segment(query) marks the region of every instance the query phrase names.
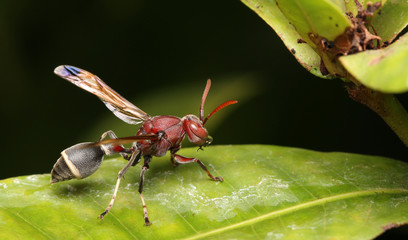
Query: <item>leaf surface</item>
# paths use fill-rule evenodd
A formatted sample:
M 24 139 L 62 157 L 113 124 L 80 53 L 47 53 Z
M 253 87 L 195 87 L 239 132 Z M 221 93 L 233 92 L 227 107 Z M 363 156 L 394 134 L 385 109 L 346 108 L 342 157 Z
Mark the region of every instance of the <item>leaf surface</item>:
M 287 18 L 295 27 L 299 33 L 305 37 L 310 33 L 323 37 L 330 41 L 335 40 L 337 36 L 343 34 L 346 28 L 351 26 L 351 24 L 344 12 L 345 10 L 345 5 L 340 1 L 322 0 L 314 1 L 292 0 L 277 0 L 278 7 Z
M 49 174 L 18 177 L 0 181 L 0 239 L 229 239 L 233 238 L 246 239 L 308 239 L 361 239 L 374 238 L 391 225 L 408 223 L 408 164 L 387 158 L 343 153 L 325 153 L 285 147 L 258 145 L 242 145 L 238 146 L 213 146 L 197 153 L 196 148 L 181 149 L 181 155 L 200 158 L 216 176 L 224 176 L 225 182 L 212 182 L 197 164 L 181 165 L 174 169 L 167 158 L 154 158 L 147 174 L 144 195 L 152 224 L 149 228 L 143 225 L 143 212 L 137 190 L 140 166 L 131 168 L 122 182 L 117 199 L 110 213 L 102 220 L 97 219 L 110 200 L 118 172 L 126 162 L 116 159 L 106 160 L 95 174 L 83 180 L 75 180 L 49 185 Z
M 405 0 L 389 0 L 384 3 L 383 0 L 383 6 L 379 15 L 377 13 L 372 22 L 372 26 L 373 25 L 378 35 L 381 37 L 382 41 L 386 41 L 390 42 L 394 40 L 401 31 L 407 26 L 408 22 L 408 2 Z

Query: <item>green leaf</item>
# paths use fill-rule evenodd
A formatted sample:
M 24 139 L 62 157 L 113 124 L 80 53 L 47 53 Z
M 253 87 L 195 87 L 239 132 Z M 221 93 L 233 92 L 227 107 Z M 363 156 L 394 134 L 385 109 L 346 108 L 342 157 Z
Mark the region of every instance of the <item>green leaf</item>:
M 200 158 L 216 176 L 224 176 L 223 183 L 210 181 L 205 172 L 197 164 L 181 165 L 174 169 L 167 158 L 154 158 L 145 180 L 144 195 L 152 225 L 144 227 L 142 205 L 137 191 L 140 166 L 130 169 L 122 183 L 114 206 L 109 214 L 101 221 L 96 218 L 104 210 L 110 200 L 118 171 L 126 164 L 124 160 L 106 160 L 95 174 L 83 180 L 74 180 L 50 185 L 49 174 L 13 178 L 0 181 L 0 239 L 209 239 L 276 239 L 366 239 L 376 237 L 388 227 L 408 223 L 408 164 L 387 158 L 343 153 L 325 153 L 285 147 L 254 145 L 216 146 L 197 152 L 195 147 L 179 151 L 184 155 Z
M 288 49 L 302 66 L 315 75 L 322 78 L 328 78 L 331 76 L 321 74 L 320 65 L 321 60 L 320 57 L 311 46 L 315 46 L 305 34 L 300 34 L 295 27 L 291 24 L 289 19 L 285 16 L 279 8 L 274 0 L 241 0 L 245 4 L 260 16 L 266 23 L 272 27 L 277 34 L 282 40 Z M 299 38 L 305 41 L 309 44 L 302 43 L 298 43 Z
M 406 34 L 398 40 L 396 42 L 385 48 L 377 50 L 370 50 L 351 55 L 340 57 L 340 61 L 347 70 L 349 72 L 359 81 L 370 88 L 386 93 L 401 93 L 408 90 L 408 35 Z
M 382 41 L 389 41 L 389 42 L 393 41 L 396 36 L 407 26 L 408 22 L 408 2 L 405 0 L 388 0 L 381 9 L 381 13 L 376 15 L 372 23 L 378 35 L 381 37 Z
M 336 37 L 344 33 L 345 29 L 351 26 L 351 24 L 344 12 L 345 8 L 344 3 L 342 5 L 340 1 L 320 0 L 315 1 L 295 0 L 277 0 L 278 6 L 282 12 L 295 27 L 300 34 L 305 38 L 307 37 L 309 33 L 313 33 L 314 35 L 323 37 L 330 41 L 336 40 Z

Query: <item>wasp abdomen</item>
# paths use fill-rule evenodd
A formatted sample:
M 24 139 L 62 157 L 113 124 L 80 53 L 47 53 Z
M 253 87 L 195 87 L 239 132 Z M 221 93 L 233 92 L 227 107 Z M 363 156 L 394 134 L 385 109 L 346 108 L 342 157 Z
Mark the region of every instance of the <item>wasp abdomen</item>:
M 79 179 L 84 178 L 90 175 L 96 171 L 102 163 L 105 153 L 101 147 L 92 143 L 79 143 L 61 152 L 61 157 L 57 161 L 53 167 L 51 174 L 51 183 L 68 180 L 74 178 Z

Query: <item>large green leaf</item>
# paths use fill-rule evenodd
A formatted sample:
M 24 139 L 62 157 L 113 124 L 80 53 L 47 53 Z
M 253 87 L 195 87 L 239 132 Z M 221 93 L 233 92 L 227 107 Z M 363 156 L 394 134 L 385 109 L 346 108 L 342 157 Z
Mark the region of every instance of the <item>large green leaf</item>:
M 173 168 L 168 158 L 154 159 L 147 174 L 144 195 L 152 222 L 152 226 L 144 227 L 141 202 L 137 192 L 140 167 L 131 168 L 122 182 L 116 202 L 111 211 L 102 221 L 96 218 L 104 210 L 112 194 L 117 173 L 126 161 L 113 159 L 105 161 L 97 172 L 87 179 L 64 182 L 51 185 L 49 174 L 27 176 L 8 179 L 0 181 L 0 239 L 200 239 L 204 238 L 219 239 L 290 239 L 363 239 L 376 237 L 388 227 L 408 222 L 408 164 L 387 158 L 343 153 L 324 153 L 285 147 L 254 145 L 210 147 L 198 152 L 192 148 L 182 150 L 182 155 L 199 157 L 216 176 L 223 175 L 225 182 L 212 182 L 197 164 L 190 164 Z
M 401 93 L 408 90 L 408 35 L 406 34 L 398 40 L 396 42 L 385 48 L 377 50 L 370 50 L 347 56 L 340 57 L 340 61 L 347 70 L 349 72 L 364 85 L 376 90 L 387 93 Z

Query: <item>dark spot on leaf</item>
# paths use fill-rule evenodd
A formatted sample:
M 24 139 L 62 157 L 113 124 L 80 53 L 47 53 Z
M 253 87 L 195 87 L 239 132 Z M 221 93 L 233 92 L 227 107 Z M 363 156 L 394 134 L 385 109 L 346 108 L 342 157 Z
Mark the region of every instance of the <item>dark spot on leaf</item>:
M 340 26 L 336 23 L 335 26 L 338 27 Z
M 328 40 L 324 38 L 322 39 L 321 40 L 321 45 L 326 49 L 331 49 L 335 47 L 335 43 L 332 41 L 328 41 Z
M 373 16 L 375 12 L 376 11 L 380 9 L 381 7 L 381 0 L 380 2 L 376 2 L 376 3 L 369 2 L 367 3 L 367 7 L 366 12 L 371 16 Z
M 306 43 L 306 41 L 300 38 L 298 39 L 297 40 L 298 45 L 299 44 L 304 43 Z
M 325 76 L 329 74 L 329 72 L 325 66 L 324 62 L 322 61 L 324 60 L 321 60 L 320 65 L 320 72 L 323 73 L 321 74 Z
M 291 50 L 292 54 L 296 54 L 296 51 L 293 47 Z
M 329 16 L 329 20 L 332 20 L 333 19 L 332 16 Z

